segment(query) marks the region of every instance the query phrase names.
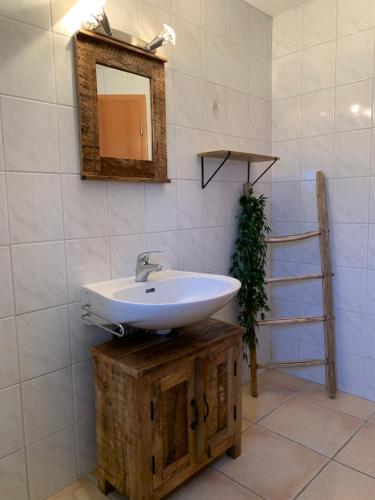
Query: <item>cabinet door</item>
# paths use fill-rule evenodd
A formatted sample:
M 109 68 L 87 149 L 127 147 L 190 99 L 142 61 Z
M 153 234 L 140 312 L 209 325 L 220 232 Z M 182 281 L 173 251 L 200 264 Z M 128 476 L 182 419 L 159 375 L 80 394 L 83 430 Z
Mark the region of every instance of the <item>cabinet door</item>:
M 237 370 L 234 346 L 218 352 L 208 355 L 202 366 L 204 371 L 203 400 L 203 406 L 204 410 L 203 423 L 206 426 L 204 431 L 206 438 L 206 452 L 209 458 L 221 453 L 225 450 L 226 445 L 235 433 L 235 427 L 237 417 L 236 398 L 237 385 L 235 381 L 237 374 Z
M 184 364 L 168 375 L 154 382 L 152 388 L 152 399 L 151 406 L 153 434 L 153 455 L 152 460 L 154 489 L 173 476 L 180 473 L 196 462 L 196 453 L 195 434 L 197 426 L 197 402 L 195 396 L 195 382 L 194 363 L 190 362 Z

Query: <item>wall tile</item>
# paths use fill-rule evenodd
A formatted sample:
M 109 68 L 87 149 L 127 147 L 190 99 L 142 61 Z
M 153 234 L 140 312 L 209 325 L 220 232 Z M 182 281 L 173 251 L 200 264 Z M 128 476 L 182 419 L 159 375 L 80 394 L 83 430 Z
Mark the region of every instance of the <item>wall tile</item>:
M 337 333 L 336 342 L 337 350 L 347 353 L 359 356 L 364 356 L 365 340 L 365 315 L 338 309 L 335 312 L 335 326 Z
M 178 217 L 178 226 L 182 229 L 187 229 L 201 227 L 203 224 L 204 211 L 203 210 L 203 191 L 199 182 L 197 181 L 184 180 L 177 182 Z
M 100 236 L 104 236 L 108 234 L 108 209 L 106 183 L 104 182 L 100 183 L 87 181 L 82 181 L 78 175 L 62 175 L 63 200 L 65 235 L 66 238 L 78 238 Z
M 272 102 L 272 137 L 273 141 L 277 141 L 291 139 L 299 137 L 301 132 L 301 97 L 293 97 L 288 99 Z
M 57 308 L 49 309 L 22 315 L 17 317 L 17 331 L 19 350 L 21 373 L 22 380 L 40 376 L 46 373 L 68 366 L 70 361 L 69 320 L 67 306 Z
M 368 221 L 369 195 L 369 178 L 357 178 L 355 179 L 338 179 L 334 180 L 333 201 L 333 222 L 356 223 L 364 223 Z
M 312 180 L 316 178 L 316 170 L 318 169 L 324 172 L 326 178 L 333 178 L 333 159 L 334 143 L 332 135 L 322 135 L 324 136 L 319 136 L 302 139 L 301 146 L 301 179 L 306 180 Z
M 118 236 L 110 237 L 111 259 L 111 275 L 112 279 L 115 279 L 129 276 L 133 276 L 135 272 L 137 256 L 141 253 L 147 250 L 147 238 L 145 234 L 138 234 L 140 235 Z
M 28 0 L 18 0 L 15 2 L 5 0 L 0 7 L 0 15 L 9 18 L 47 30 L 51 28 L 50 12 L 49 5 L 43 0 L 33 0 L 32 6 Z
M 181 179 L 200 179 L 201 175 L 200 164 L 200 159 L 195 155 L 199 152 L 203 152 L 203 141 L 202 134 L 198 130 L 176 127 L 176 155 L 178 178 Z
M 203 10 L 203 25 L 206 29 L 222 36 L 227 36 L 228 25 L 227 12 L 227 0 L 204 0 L 202 4 Z
M 299 211 L 300 187 L 298 182 L 284 182 L 282 183 L 274 183 L 272 186 L 272 195 L 271 199 L 272 211 L 272 220 L 276 222 L 294 222 L 299 220 Z
M 269 67 L 268 60 L 264 57 L 252 51 L 250 55 L 249 74 L 250 72 L 249 81 L 249 90 L 252 95 L 259 98 L 264 99 L 269 99 L 270 97 L 269 87 L 268 68 Z
M 14 171 L 45 172 L 59 172 L 58 153 L 58 143 L 56 109 L 54 105 L 12 98 L 2 97 L 2 106 L 4 133 L 4 149 L 6 169 Z
M 228 269 L 228 253 L 227 236 L 228 238 L 227 228 L 223 227 L 218 227 L 214 228 L 207 228 L 205 232 L 205 272 L 213 272 Z
M 360 177 L 370 175 L 371 159 L 371 130 L 360 130 L 362 131 L 357 131 L 339 134 L 335 136 L 334 173 L 336 178 L 345 177 Z
M 59 104 L 63 104 L 72 106 L 76 106 L 76 89 L 74 63 L 74 45 L 72 39 L 55 33 L 53 35 L 54 58 L 56 81 L 56 100 Z
M 59 175 L 51 174 L 7 173 L 7 181 L 9 216 L 11 237 L 12 243 L 28 243 L 62 239 L 63 235 L 62 207 L 61 190 L 61 179 Z
M 0 321 L 0 388 L 11 386 L 19 382 L 19 374 L 18 351 L 17 344 L 16 327 L 14 318 L 7 318 Z
M 249 100 L 250 121 L 249 122 L 249 135 L 251 139 L 261 141 L 266 141 L 270 135 L 271 121 L 271 111 L 269 102 L 255 97 L 250 97 Z M 292 108 L 290 119 L 294 118 L 293 114 L 294 110 Z
M 299 140 L 291 140 L 289 141 L 282 141 L 274 144 L 272 153 L 280 158 L 276 168 L 272 169 L 272 179 L 274 182 L 281 181 L 290 181 L 299 180 L 300 176 L 300 144 Z
M 374 30 L 369 30 L 342 38 L 337 40 L 336 85 L 341 85 L 373 77 L 374 67 Z
M 265 57 L 271 57 L 272 33 L 272 19 L 262 12 L 250 6 L 249 16 L 250 24 L 250 48 L 255 52 Z
M 170 231 L 166 232 L 148 233 L 148 248 L 154 249 L 163 251 L 162 253 L 153 255 L 152 257 L 152 261 L 159 264 L 163 266 L 164 269 L 178 269 L 178 235 L 177 231 Z
M 336 47 L 336 42 L 331 42 L 307 49 L 303 51 L 303 77 L 302 84 L 303 92 L 310 92 L 334 87 L 335 83 L 335 69 Z
M 124 0 L 120 2 L 113 0 L 108 0 L 106 3 L 106 11 L 111 21 L 112 26 L 117 29 L 124 32 L 134 34 L 138 34 L 139 29 L 138 28 L 139 19 L 138 18 L 138 4 L 136 0 Z M 152 37 L 148 38 L 151 39 Z
M 0 19 L 0 28 L 3 42 L 0 48 L 0 59 L 2 62 L 2 78 L 0 84 L 0 92 L 6 94 L 43 100 L 52 102 L 55 97 L 53 66 L 52 34 L 50 32 L 41 30 L 24 24 L 4 19 Z
M 111 335 L 96 327 L 87 325 L 82 321 L 81 317 L 83 313 L 81 309 L 81 303 L 69 304 L 69 321 L 70 331 L 71 353 L 72 362 L 77 363 L 91 358 L 90 348 L 94 346 L 110 340 Z
M 360 0 L 355 4 L 349 0 L 338 0 L 338 37 L 369 28 L 375 25 L 375 14 L 373 8 L 372 0 Z
M 110 235 L 144 233 L 146 228 L 145 201 L 145 188 L 144 184 L 127 184 L 115 182 L 108 182 L 109 211 L 109 215 Z
M 363 337 L 364 341 L 364 353 L 365 357 L 375 360 L 375 316 L 371 315 L 365 315 L 365 328 Z
M 96 437 L 95 418 L 90 418 L 90 419 L 82 422 L 76 425 L 77 456 L 78 468 L 78 477 L 83 477 L 95 470 L 97 465 L 96 448 Z
M 23 450 L 0 459 L 0 473 L 1 489 L 3 497 L 15 500 L 28 500 L 28 494 L 25 459 L 25 453 Z
M 333 265 L 338 266 L 356 268 L 366 268 L 367 264 L 368 232 L 368 228 L 367 224 L 333 224 L 330 235 L 332 250 L 332 259 Z
M 80 159 L 79 142 L 78 119 L 77 109 L 59 106 L 58 106 L 57 110 L 59 133 L 59 146 L 60 168 L 63 173 L 80 173 Z
M 290 10 L 274 18 L 273 23 L 273 41 L 272 39 L 273 48 L 272 52 L 274 57 L 279 57 L 300 50 L 302 47 L 302 11 L 301 7 L 296 9 Z
M 303 46 L 304 48 L 308 47 L 332 40 L 336 37 L 336 18 L 337 14 L 336 10 L 336 0 L 316 0 L 306 3 L 303 7 Z
M 9 243 L 8 215 L 7 202 L 6 189 L 5 178 L 5 174 L 0 173 L 0 245 L 4 245 Z
M 73 423 L 72 371 L 70 367 L 53 372 L 25 382 L 22 385 L 23 406 L 25 434 L 26 443 L 30 444 L 67 427 Z
M 18 450 L 23 447 L 24 443 L 23 438 L 21 404 L 20 389 L 18 384 L 17 385 L 0 390 L 0 458 Z
M 204 196 L 205 226 L 216 226 L 225 225 L 229 222 L 226 208 L 223 202 L 226 196 L 226 187 L 225 183 L 219 182 L 211 182 L 204 191 Z
M 185 0 L 172 0 L 172 10 L 173 14 L 183 18 L 190 22 L 200 25 L 201 23 L 201 0 L 191 0 L 188 5 Z
M 245 93 L 249 93 L 249 55 L 248 51 L 244 48 L 240 46 L 230 42 L 228 49 L 228 86 L 233 89 Z
M 241 136 L 248 139 L 249 133 L 249 100 L 247 95 L 233 90 L 228 90 L 228 134 L 235 136 Z
M 201 129 L 202 127 L 203 120 L 202 105 L 202 85 L 201 80 L 185 75 L 176 72 L 174 76 L 175 94 L 175 102 L 176 124 L 182 126 Z
M 61 241 L 52 243 L 46 243 L 16 246 L 12 248 L 12 257 L 14 274 L 16 305 L 17 313 L 23 313 L 38 309 L 63 304 L 67 299 L 66 273 L 65 264 L 64 245 Z
M 249 47 L 249 7 L 247 3 L 241 0 L 233 0 L 228 8 L 229 14 L 229 36 L 232 41 L 236 43 L 245 47 Z
M 110 267 L 109 242 L 107 238 L 91 238 L 87 239 L 66 241 L 67 276 L 68 278 L 68 297 L 70 302 L 81 300 L 81 289 L 82 285 L 99 281 L 104 281 L 110 279 Z
M 204 272 L 204 229 L 193 229 L 189 230 L 179 231 L 178 235 L 179 253 L 179 265 L 181 270 L 196 272 Z
M 368 80 L 336 88 L 335 119 L 335 123 L 336 131 L 339 132 L 347 130 L 353 130 L 370 127 L 372 119 L 372 104 L 373 80 Z
M 228 130 L 228 94 L 226 88 L 206 82 L 204 85 L 204 128 L 212 132 L 225 134 Z
M 334 272 L 335 274 L 333 279 L 335 303 L 335 307 L 337 308 L 355 312 L 364 312 L 365 303 L 366 281 L 366 271 L 342 268 L 334 268 Z
M 364 358 L 338 351 L 337 354 L 337 369 L 338 389 L 345 392 L 349 392 L 352 394 L 363 397 L 364 375 Z
M 220 85 L 226 85 L 227 79 L 227 60 L 228 48 L 226 39 L 213 33 L 207 31 L 203 31 L 203 77 L 207 80 Z
M 36 443 L 27 448 L 27 461 L 30 496 L 30 500 L 38 500 L 45 498 L 68 485 L 76 480 L 75 440 L 74 429 L 70 428 Z
M 11 270 L 11 263 L 10 252 L 9 248 L 5 247 L 0 248 L 0 316 L 1 318 L 12 315 L 14 311 L 13 290 L 13 282 Z
M 368 233 L 368 268 L 371 269 L 375 269 L 375 225 L 370 223 Z M 370 218 L 371 216 L 371 209 L 370 211 Z
M 295 53 L 274 59 L 272 65 L 272 99 L 282 99 L 299 95 L 301 94 L 301 84 L 302 62 L 302 52 L 295 52 Z
M 308 94 L 304 94 L 302 98 L 302 133 L 303 137 L 315 136 L 332 133 L 334 125 L 334 90 L 324 90 Z
M 73 365 L 73 390 L 74 398 L 75 420 L 79 422 L 93 416 L 95 414 L 94 393 L 94 377 L 93 364 L 92 359 L 79 364 Z
M 177 229 L 177 211 L 176 188 L 175 182 L 170 184 L 156 185 L 147 184 L 146 189 L 146 222 L 147 230 L 151 232 L 158 231 L 174 230 Z
M 193 24 L 187 22 L 182 19 L 176 18 L 173 26 L 178 36 L 178 40 L 179 40 L 174 49 L 174 70 L 186 73 L 193 76 L 200 77 L 202 73 L 202 32 L 200 28 Z

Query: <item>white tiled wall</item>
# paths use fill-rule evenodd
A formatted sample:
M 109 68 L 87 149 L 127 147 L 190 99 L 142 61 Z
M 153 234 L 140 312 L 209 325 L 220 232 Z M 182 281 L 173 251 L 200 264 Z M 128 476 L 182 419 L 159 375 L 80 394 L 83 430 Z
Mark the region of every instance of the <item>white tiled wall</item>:
M 282 14 L 274 19 L 273 30 L 272 132 L 274 153 L 281 156 L 281 163 L 274 168 L 272 178 L 272 219 L 274 231 L 279 234 L 305 231 L 316 227 L 315 184 L 315 171 L 323 170 L 327 177 L 332 254 L 335 275 L 334 288 L 337 340 L 338 384 L 341 389 L 374 400 L 375 348 L 375 316 L 374 231 L 375 213 L 373 92 L 374 88 L 374 59 L 375 13 L 374 2 L 370 0 L 314 0 L 301 7 Z M 275 330 L 272 340 L 272 355 L 276 359 L 321 357 L 323 341 L 321 326 L 309 325 L 302 328 Z M 274 287 L 274 305 L 285 313 L 307 315 L 321 313 L 319 284 L 312 284 Z M 276 249 L 273 254 L 273 271 L 279 275 L 316 272 L 319 254 L 317 244 L 310 241 L 284 249 Z M 322 370 L 314 368 L 299 374 L 322 382 Z
M 114 27 L 150 40 L 166 21 L 176 29 L 178 42 L 175 48 L 162 49 L 167 57 L 167 109 L 169 173 L 173 183 L 166 185 L 144 185 L 80 180 L 72 41 L 67 30 L 66 16 L 76 4 L 75 0 L 2 0 L 0 6 L 0 397 L 0 497 L 14 500 L 41 500 L 95 467 L 95 439 L 92 368 L 89 346 L 109 339 L 106 334 L 82 324 L 80 320 L 80 286 L 84 283 L 133 274 L 136 255 L 143 250 L 158 248 L 166 250 L 160 261 L 167 267 L 210 272 L 227 272 L 234 239 L 237 203 L 246 175 L 246 165 L 231 165 L 203 192 L 200 187 L 200 165 L 195 156 L 201 150 L 228 148 L 269 153 L 271 135 L 270 112 L 271 20 L 241 0 L 108 0 L 106 9 Z M 229 306 L 221 315 L 230 318 L 234 314 Z M 265 183 L 259 187 L 269 195 L 270 184 Z M 266 336 L 261 348 L 266 352 L 269 344 Z

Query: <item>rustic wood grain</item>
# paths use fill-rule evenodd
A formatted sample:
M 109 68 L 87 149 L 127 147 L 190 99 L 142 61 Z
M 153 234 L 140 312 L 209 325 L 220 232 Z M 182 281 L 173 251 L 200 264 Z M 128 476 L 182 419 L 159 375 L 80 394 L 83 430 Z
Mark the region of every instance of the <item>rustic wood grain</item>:
M 167 175 L 166 113 L 165 108 L 165 89 L 164 60 L 124 44 L 116 43 L 106 37 L 96 36 L 81 30 L 75 36 L 75 52 L 80 131 L 81 165 L 81 175 L 83 179 L 108 179 L 131 182 L 137 182 L 141 180 L 147 182 L 170 182 Z M 137 74 L 150 79 L 152 127 L 152 160 L 132 160 L 104 157 L 100 156 L 99 149 L 98 102 L 97 97 L 96 64 L 102 65 Z
M 95 375 L 97 442 L 99 488 L 106 494 L 113 487 L 133 500 L 157 499 L 163 497 L 210 462 L 227 451 L 234 457 L 239 455 L 241 448 L 241 371 L 237 365 L 242 358 L 242 328 L 216 320 L 209 319 L 191 326 L 178 329 L 175 336 L 162 339 L 140 331 L 124 339 L 115 340 L 92 348 L 95 364 Z

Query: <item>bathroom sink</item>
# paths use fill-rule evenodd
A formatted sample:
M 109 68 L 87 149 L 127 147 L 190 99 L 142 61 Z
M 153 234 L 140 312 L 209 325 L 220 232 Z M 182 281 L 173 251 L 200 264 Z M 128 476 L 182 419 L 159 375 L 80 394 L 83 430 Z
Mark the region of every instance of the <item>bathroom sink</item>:
M 111 322 L 124 323 L 138 328 L 161 331 L 167 330 L 191 324 L 210 316 L 220 309 L 235 296 L 241 285 L 238 280 L 230 277 L 218 275 L 167 270 L 151 273 L 147 282 L 136 282 L 134 277 L 130 277 L 90 284 L 83 286 L 82 295 L 83 304 L 90 306 L 90 310 L 106 318 Z

